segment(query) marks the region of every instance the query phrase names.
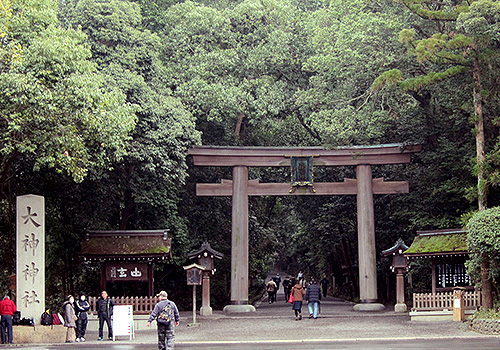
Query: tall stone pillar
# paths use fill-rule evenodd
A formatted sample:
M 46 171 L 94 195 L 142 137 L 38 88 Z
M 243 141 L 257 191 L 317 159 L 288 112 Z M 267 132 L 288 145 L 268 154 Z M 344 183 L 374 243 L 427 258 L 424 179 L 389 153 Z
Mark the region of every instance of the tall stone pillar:
M 405 304 L 404 287 L 404 274 L 405 270 L 403 269 L 397 269 L 396 272 L 396 299 L 395 312 L 407 312 L 407 305 Z
M 245 166 L 234 166 L 233 171 L 232 206 L 232 229 L 231 252 L 231 305 L 225 306 L 224 311 L 229 312 L 242 312 L 255 311 L 255 307 L 248 305 L 249 253 L 248 192 L 248 168 Z
M 378 296 L 377 291 L 376 254 L 375 235 L 374 205 L 373 196 L 372 171 L 370 165 L 359 165 L 356 167 L 357 189 L 357 214 L 358 236 L 359 283 L 361 304 L 357 304 L 354 309 L 360 311 L 370 311 L 383 310 L 385 306 L 377 303 Z
M 36 324 L 40 324 L 40 316 L 45 310 L 45 206 L 44 197 L 35 195 L 17 196 L 16 221 L 16 273 L 17 295 L 16 305 L 23 317 L 34 318 Z

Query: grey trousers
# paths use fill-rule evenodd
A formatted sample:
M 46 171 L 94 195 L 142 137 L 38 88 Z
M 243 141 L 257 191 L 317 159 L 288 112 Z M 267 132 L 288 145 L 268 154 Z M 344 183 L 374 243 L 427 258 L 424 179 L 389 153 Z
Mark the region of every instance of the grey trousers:
M 161 350 L 173 350 L 174 348 L 175 338 L 174 331 L 175 327 L 173 322 L 170 322 L 168 325 L 160 323 L 157 322 L 158 340 L 158 349 Z

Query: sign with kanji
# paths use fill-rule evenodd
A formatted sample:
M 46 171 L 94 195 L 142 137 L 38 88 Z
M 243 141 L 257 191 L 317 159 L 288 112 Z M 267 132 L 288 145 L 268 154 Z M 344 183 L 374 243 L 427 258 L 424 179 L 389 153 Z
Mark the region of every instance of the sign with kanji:
M 40 323 L 40 316 L 45 310 L 45 210 L 44 197 L 35 195 L 17 196 L 16 211 L 16 274 L 17 296 L 16 305 L 23 317 L 33 317 L 36 323 Z
M 106 265 L 106 281 L 148 281 L 148 267 L 146 263 L 110 263 Z

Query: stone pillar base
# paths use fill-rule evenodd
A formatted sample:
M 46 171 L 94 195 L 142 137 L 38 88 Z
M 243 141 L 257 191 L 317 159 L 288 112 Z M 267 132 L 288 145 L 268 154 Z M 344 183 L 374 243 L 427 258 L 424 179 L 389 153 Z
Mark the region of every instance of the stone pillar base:
M 212 315 L 212 308 L 209 306 L 204 306 L 200 308 L 200 316 L 208 316 Z
M 42 325 L 34 327 L 30 326 L 19 326 L 15 325 L 13 328 L 13 344 L 27 344 L 60 343 L 64 343 L 66 338 L 66 333 L 67 329 L 61 325 L 47 326 L 42 326 Z
M 403 303 L 397 303 L 396 305 L 395 303 L 394 311 L 397 312 L 407 312 L 407 305 Z
M 223 311 L 226 313 L 240 313 L 255 312 L 256 310 L 254 306 L 252 305 L 228 305 L 224 307 Z
M 354 311 L 371 312 L 383 311 L 385 310 L 385 306 L 383 304 L 377 303 L 362 303 L 354 305 L 353 309 Z

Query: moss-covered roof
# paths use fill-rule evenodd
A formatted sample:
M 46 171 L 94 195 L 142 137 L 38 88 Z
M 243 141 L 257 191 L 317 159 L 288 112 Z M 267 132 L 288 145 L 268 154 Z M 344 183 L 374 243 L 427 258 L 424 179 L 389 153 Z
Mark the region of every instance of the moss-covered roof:
M 438 231 L 425 231 L 417 232 L 418 235 L 415 238 L 409 249 L 404 252 L 404 255 L 415 256 L 427 256 L 453 254 L 468 254 L 467 243 L 467 233 L 461 230 L 440 230 Z
M 125 257 L 123 256 L 136 257 L 143 257 L 147 258 L 154 257 L 170 257 L 171 253 L 171 239 L 158 235 L 150 235 L 145 234 L 141 235 L 100 235 L 95 237 L 89 236 L 82 244 L 80 255 L 88 258 Z

